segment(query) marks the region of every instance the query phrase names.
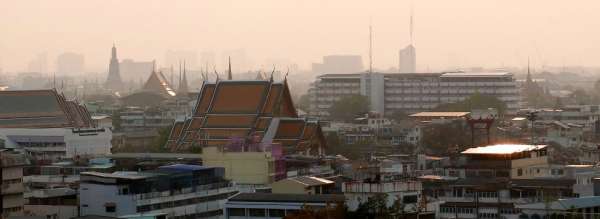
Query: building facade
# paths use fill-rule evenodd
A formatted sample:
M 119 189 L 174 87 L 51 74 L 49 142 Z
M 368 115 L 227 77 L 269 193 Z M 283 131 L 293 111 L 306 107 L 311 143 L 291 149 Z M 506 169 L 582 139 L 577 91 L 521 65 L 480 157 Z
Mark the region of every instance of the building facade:
M 91 172 L 82 173 L 79 191 L 80 195 L 80 216 L 92 215 L 96 216 L 119 217 L 129 215 L 166 213 L 168 218 L 222 218 L 225 201 L 231 196 L 237 193 L 230 182 L 224 179 L 224 168 L 205 167 L 192 165 L 177 164 L 169 166 L 163 166 L 154 171 L 136 172 L 117 172 L 109 174 L 105 173 Z
M 319 76 L 309 90 L 310 100 L 310 116 L 328 117 L 328 110 L 335 102 L 348 95 L 362 95 L 369 98 L 371 110 L 388 115 L 396 111 L 401 111 L 407 113 L 414 113 L 432 110 L 440 104 L 457 102 L 462 101 L 475 94 L 479 94 L 493 96 L 506 103 L 507 109 L 505 113 L 514 114 L 518 109 L 519 91 L 512 73 L 504 72 L 460 73 L 408 73 L 394 74 L 376 73 L 338 74 L 327 74 Z
M 6 218 L 10 216 L 23 216 L 23 210 L 24 200 L 23 195 L 24 191 L 23 178 L 23 166 L 28 164 L 25 158 L 26 157 L 21 154 L 5 150 L 0 152 L 1 168 L 1 178 L 2 186 L 0 196 L 1 214 L 2 218 Z

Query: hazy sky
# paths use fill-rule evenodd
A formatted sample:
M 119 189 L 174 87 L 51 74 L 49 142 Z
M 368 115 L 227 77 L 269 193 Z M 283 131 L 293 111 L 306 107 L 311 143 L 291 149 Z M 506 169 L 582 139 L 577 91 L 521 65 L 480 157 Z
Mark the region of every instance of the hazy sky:
M 410 8 L 410 0 L 369 1 L 361 0 L 242 0 L 233 1 L 213 0 L 85 0 L 0 0 L 0 66 L 6 71 L 23 70 L 29 61 L 41 52 L 48 52 L 49 69 L 53 70 L 56 54 L 72 51 L 83 53 L 86 58 L 86 68 L 93 70 L 107 69 L 112 42 L 117 42 L 120 58 L 147 60 L 156 59 L 160 64 L 167 49 L 210 50 L 218 54 L 222 51 L 243 48 L 253 61 L 288 58 L 307 68 L 311 62 L 319 61 L 324 54 L 361 54 L 367 64 L 368 44 L 368 28 L 370 17 L 374 28 L 374 66 L 380 68 L 397 67 L 398 49 L 407 45 Z M 600 2 L 596 0 L 414 0 L 415 24 L 415 43 L 419 70 L 472 66 L 497 67 L 504 66 L 525 66 L 529 55 L 534 65 L 577 65 L 600 66 Z

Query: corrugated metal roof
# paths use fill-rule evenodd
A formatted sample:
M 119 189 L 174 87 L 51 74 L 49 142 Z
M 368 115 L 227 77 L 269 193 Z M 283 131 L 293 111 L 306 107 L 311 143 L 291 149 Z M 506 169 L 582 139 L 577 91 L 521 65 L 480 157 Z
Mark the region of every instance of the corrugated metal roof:
M 529 145 L 509 144 L 500 144 L 498 145 L 485 146 L 483 147 L 470 148 L 460 153 L 465 154 L 509 154 L 521 152 L 539 150 L 547 147 L 547 145 Z
M 410 117 L 461 117 L 466 116 L 470 114 L 470 112 L 421 112 L 417 113 L 410 115 Z

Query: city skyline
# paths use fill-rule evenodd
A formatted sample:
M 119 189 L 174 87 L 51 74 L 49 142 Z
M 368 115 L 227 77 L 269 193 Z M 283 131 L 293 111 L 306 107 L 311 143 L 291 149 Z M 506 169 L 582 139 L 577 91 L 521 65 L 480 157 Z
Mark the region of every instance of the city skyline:
M 4 38 L 0 40 L 0 64 L 5 72 L 26 70 L 29 62 L 45 52 L 49 58 L 49 70 L 53 69 L 54 56 L 67 52 L 77 52 L 85 55 L 87 68 L 93 71 L 107 70 L 105 64 L 110 55 L 106 50 L 114 41 L 119 47 L 123 57 L 138 60 L 157 60 L 160 64 L 167 50 L 191 50 L 200 54 L 207 51 L 219 53 L 243 48 L 257 67 L 269 65 L 268 59 L 288 59 L 305 69 L 325 55 L 340 54 L 362 55 L 364 62 L 368 62 L 368 25 L 372 22 L 374 37 L 374 68 L 385 69 L 397 66 L 398 50 L 409 44 L 410 1 L 369 3 L 332 1 L 322 4 L 316 1 L 289 2 L 269 1 L 254 2 L 218 1 L 180 1 L 175 4 L 164 1 L 108 1 L 85 3 L 66 1 L 40 2 L 20 1 L 5 3 L 7 11 L 0 15 Z M 571 65 L 598 66 L 595 62 L 600 56 L 599 32 L 587 28 L 598 25 L 595 13 L 600 5 L 591 1 L 572 3 L 544 2 L 544 10 L 535 10 L 541 1 L 506 1 L 476 2 L 463 0 L 450 2 L 414 1 L 414 45 L 420 50 L 417 71 L 433 71 L 457 67 L 480 66 L 484 67 L 525 66 L 529 56 L 534 67 Z M 303 16 L 309 12 L 313 15 L 309 17 Z

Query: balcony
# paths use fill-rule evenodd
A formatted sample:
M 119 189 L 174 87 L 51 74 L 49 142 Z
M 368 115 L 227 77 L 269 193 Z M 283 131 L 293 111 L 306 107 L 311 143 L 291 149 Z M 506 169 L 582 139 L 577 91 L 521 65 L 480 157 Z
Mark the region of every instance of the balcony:
M 1 193 L 4 195 L 5 194 L 17 194 L 22 193 L 24 192 L 24 188 L 23 184 L 19 182 L 20 183 L 4 183 L 3 182 L 1 190 L 2 189 Z
M 410 181 L 393 181 L 391 182 L 370 183 L 358 182 L 354 182 L 344 183 L 341 190 L 345 193 L 382 193 L 397 192 L 422 191 L 422 185 L 420 182 Z

